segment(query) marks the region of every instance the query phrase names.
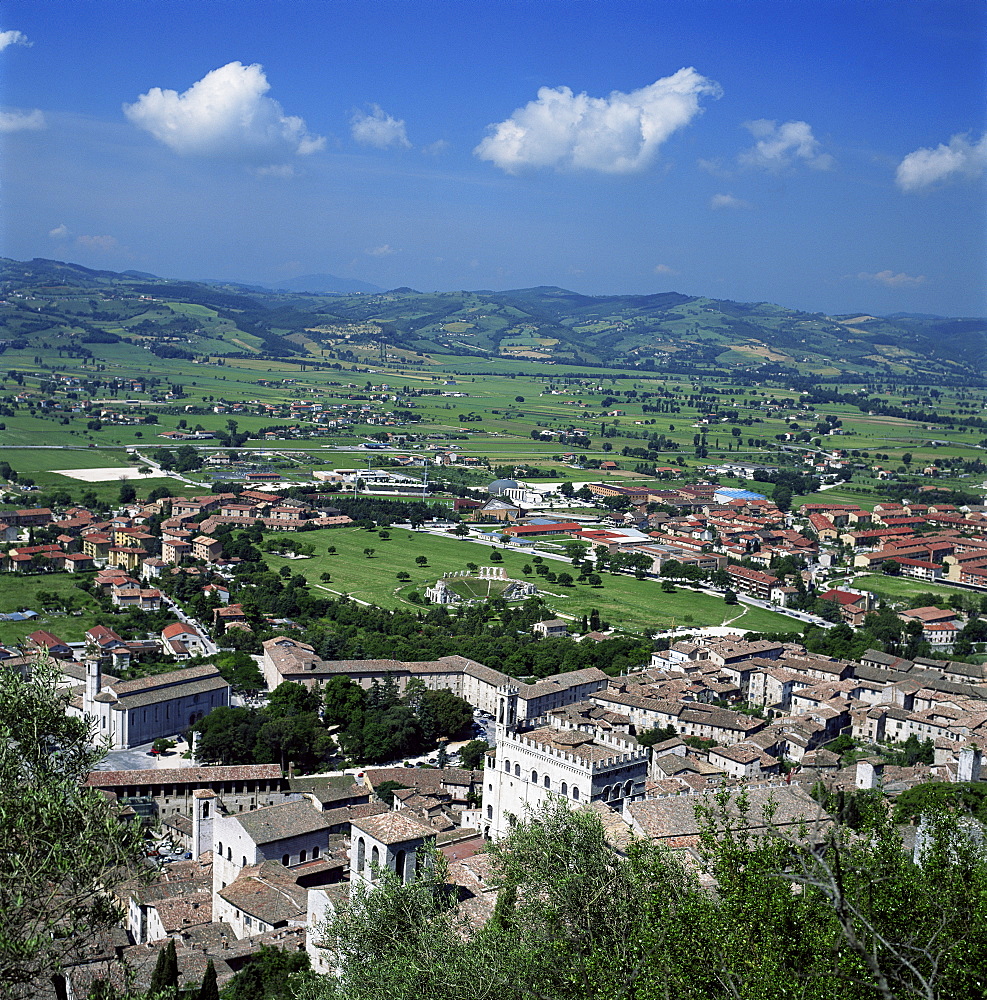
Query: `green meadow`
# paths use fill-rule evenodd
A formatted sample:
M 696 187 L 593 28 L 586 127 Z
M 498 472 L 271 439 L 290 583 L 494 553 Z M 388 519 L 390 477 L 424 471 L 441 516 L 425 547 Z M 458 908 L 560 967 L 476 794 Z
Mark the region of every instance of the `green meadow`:
M 266 563 L 277 572 L 283 565 L 304 576 L 310 585 L 384 607 L 415 607 L 407 598 L 411 591 L 420 593 L 444 574 L 465 570 L 468 564 L 504 566 L 510 579 L 534 579 L 551 612 L 577 622 L 595 608 L 614 626 L 636 632 L 654 631 L 681 625 L 712 626 L 736 620 L 737 627 L 761 631 L 799 631 L 799 624 L 786 616 L 766 610 L 726 605 L 721 598 L 680 588 L 673 594 L 665 594 L 656 580 L 639 581 L 629 576 L 602 574 L 603 586 L 542 584 L 534 574 L 527 578 L 521 568 L 532 563 L 532 554 L 501 548 L 496 550 L 502 557 L 500 564 L 491 561 L 492 548 L 461 539 L 437 537 L 401 529 L 389 529 L 390 538 L 382 540 L 376 531 L 348 527 L 308 532 L 296 537 L 315 548 L 313 557 L 298 559 L 267 554 Z M 572 570 L 562 561 L 546 560 L 554 573 Z M 410 581 L 402 584 L 395 576 L 399 571 L 409 574 Z M 419 566 L 416 561 L 423 556 L 428 566 Z M 330 573 L 330 582 L 320 580 L 323 573 Z M 335 555 L 326 552 L 330 545 L 336 548 Z

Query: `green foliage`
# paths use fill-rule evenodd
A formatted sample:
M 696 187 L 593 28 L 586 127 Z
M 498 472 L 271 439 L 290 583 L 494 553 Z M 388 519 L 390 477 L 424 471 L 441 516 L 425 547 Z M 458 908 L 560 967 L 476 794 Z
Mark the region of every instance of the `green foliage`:
M 677 734 L 675 727 L 672 725 L 669 726 L 645 730 L 637 734 L 636 738 L 640 746 L 651 747 L 658 743 L 674 738 Z
M 208 962 L 205 974 L 197 995 L 196 1000 L 219 1000 L 219 995 L 216 972 L 212 958 Z
M 960 782 L 956 783 L 926 782 L 906 790 L 896 797 L 894 805 L 894 820 L 899 823 L 916 821 L 924 814 L 940 814 L 946 812 L 971 815 L 982 823 L 987 824 L 987 784 L 979 782 Z
M 243 651 L 225 654 L 215 660 L 216 666 L 224 680 L 228 682 L 236 693 L 251 696 L 264 689 L 266 685 L 263 675 L 253 657 Z
M 484 759 L 487 752 L 490 748 L 486 740 L 478 739 L 467 743 L 460 749 L 459 754 L 461 765 L 464 769 L 477 770 L 483 767 Z
M 298 976 L 309 969 L 309 958 L 305 951 L 290 951 L 263 945 L 243 970 L 236 975 L 222 991 L 222 1000 L 295 1000 L 297 995 L 295 982 Z
M 116 925 L 120 915 L 108 890 L 143 871 L 143 835 L 139 825 L 125 826 L 117 821 L 112 807 L 100 793 L 83 785 L 90 770 L 104 755 L 104 749 L 92 743 L 94 732 L 90 722 L 65 715 L 65 698 L 59 690 L 60 670 L 42 658 L 34 663 L 31 680 L 24 679 L 17 670 L 0 670 L 0 784 L 9 791 L 0 802 L 0 978 L 8 998 L 34 997 L 33 979 L 43 972 L 46 978 L 71 962 L 93 933 Z
M 156 963 L 151 977 L 150 992 L 151 996 L 170 997 L 178 998 L 179 973 L 176 948 L 174 939 L 169 939 L 168 945 L 159 951 Z
M 404 789 L 408 787 L 396 781 L 386 781 L 375 786 L 375 793 L 378 798 L 389 806 L 392 806 L 394 801 L 394 792 L 399 789 Z
M 611 849 L 597 814 L 555 802 L 516 826 L 505 839 L 489 846 L 496 903 L 486 924 L 470 923 L 448 891 L 441 859 L 434 859 L 416 882 L 405 885 L 389 874 L 329 920 L 321 935 L 339 964 L 339 976 L 302 978 L 299 1000 L 531 1000 L 717 1000 L 723 996 L 743 1000 L 930 1000 L 970 1000 L 981 995 L 987 940 L 987 859 L 949 816 L 931 823 L 921 865 L 912 860 L 886 815 L 876 817 L 867 838 L 849 834 L 844 826 L 771 829 L 769 815 L 753 815 L 748 802 L 724 796 L 700 809 L 702 881 L 668 851 L 647 841 L 632 841 L 620 855 Z M 746 825 L 768 821 L 765 836 L 752 836 Z

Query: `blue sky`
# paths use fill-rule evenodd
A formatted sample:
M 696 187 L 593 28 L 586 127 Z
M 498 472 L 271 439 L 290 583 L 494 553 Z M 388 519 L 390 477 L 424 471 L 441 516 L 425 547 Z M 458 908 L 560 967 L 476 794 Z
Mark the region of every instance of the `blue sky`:
M 979 2 L 686 0 L 583 2 L 554 0 L 281 2 L 5 0 L 0 12 L 0 254 L 13 258 L 50 257 L 100 268 L 147 270 L 163 276 L 269 282 L 317 272 L 430 290 L 558 285 L 593 294 L 676 291 L 836 313 L 854 311 L 984 315 L 987 309 L 985 213 L 987 5 Z

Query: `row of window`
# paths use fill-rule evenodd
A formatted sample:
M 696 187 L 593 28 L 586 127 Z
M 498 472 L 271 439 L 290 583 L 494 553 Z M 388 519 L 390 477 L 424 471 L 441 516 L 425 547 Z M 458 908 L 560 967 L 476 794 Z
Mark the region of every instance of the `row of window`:
M 549 775 L 545 774 L 542 779 L 543 788 L 550 790 L 552 789 L 552 783 Z M 567 783 L 563 780 L 558 789 L 561 795 L 566 796 L 570 793 Z M 535 784 L 539 784 L 539 775 L 537 770 L 532 769 L 530 776 L 531 783 Z M 515 763 L 513 773 L 515 777 L 521 778 L 522 774 L 520 764 Z M 578 787 L 574 785 L 571 790 L 573 800 L 579 801 L 579 791 Z M 509 760 L 505 759 L 504 764 L 504 769 L 506 773 L 511 774 L 511 764 Z
M 316 844 L 312 849 L 311 856 L 313 860 L 320 858 L 320 847 Z M 299 852 L 299 864 L 305 863 L 308 859 L 308 853 L 305 849 Z M 290 855 L 285 853 L 282 857 L 282 863 L 285 867 L 289 867 L 290 863 Z M 231 847 L 226 847 L 226 861 L 232 861 L 232 851 Z M 219 857 L 223 857 L 223 845 L 220 841 L 217 845 L 217 853 Z M 247 862 L 246 856 L 242 856 L 241 867 L 247 867 Z
M 395 856 L 395 873 L 402 882 L 406 880 L 408 873 L 406 869 L 406 862 L 407 854 L 405 850 L 399 850 Z M 366 845 L 363 837 L 359 837 L 357 844 L 357 868 L 358 872 L 364 872 L 366 867 Z M 374 845 L 371 851 L 370 864 L 372 869 L 380 866 L 380 853 L 378 847 Z

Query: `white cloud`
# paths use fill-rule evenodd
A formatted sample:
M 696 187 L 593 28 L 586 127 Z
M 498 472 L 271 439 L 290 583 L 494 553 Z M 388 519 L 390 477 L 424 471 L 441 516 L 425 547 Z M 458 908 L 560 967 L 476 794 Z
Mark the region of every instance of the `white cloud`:
M 716 158 L 708 159 L 698 158 L 697 163 L 699 168 L 710 175 L 722 178 L 728 178 L 732 177 L 732 172 L 724 167 L 721 158 Z
M 830 170 L 836 165 L 833 157 L 820 151 L 820 144 L 813 135 L 811 127 L 804 121 L 787 122 L 780 125 L 774 121 L 761 119 L 744 123 L 744 127 L 758 140 L 752 148 L 741 153 L 737 158 L 742 165 L 778 172 L 799 163 L 820 170 Z
M 720 97 L 721 87 L 689 67 L 629 94 L 615 91 L 605 98 L 590 97 L 585 93 L 575 94 L 567 87 L 540 87 L 537 99 L 516 110 L 507 120 L 488 126 L 488 134 L 473 152 L 511 174 L 525 168 L 549 167 L 592 170 L 605 173 L 631 173 L 645 169 L 653 162 L 661 145 L 676 131 L 690 123 L 700 112 L 700 98 L 704 96 Z
M 383 149 L 393 146 L 401 148 L 410 148 L 411 144 L 408 139 L 404 120 L 398 120 L 387 114 L 379 105 L 371 104 L 369 113 L 354 112 L 351 118 L 351 132 L 354 140 L 361 144 Z
M 913 276 L 903 273 L 896 273 L 888 269 L 873 274 L 862 272 L 856 276 L 861 280 L 884 285 L 893 288 L 916 286 L 925 283 L 926 279 L 924 275 Z
M 288 178 L 294 176 L 295 172 L 293 165 L 289 164 L 274 164 L 256 168 L 252 171 L 258 176 L 262 177 L 269 176 L 281 178 Z
M 664 264 L 658 264 L 653 268 L 655 275 L 678 275 L 680 272 Z
M 204 156 L 225 156 L 278 159 L 293 155 L 308 155 L 324 148 L 325 138 L 308 133 L 305 121 L 298 117 L 287 116 L 279 103 L 265 94 L 271 88 L 260 64 L 245 66 L 238 62 L 232 62 L 207 74 L 183 93 L 156 87 L 139 96 L 136 102 L 124 105 L 123 110 L 132 123 L 145 130 L 177 153 Z
M 76 238 L 77 244 L 88 249 L 104 252 L 108 252 L 114 250 L 118 245 L 118 241 L 113 236 L 105 235 L 81 235 Z
M 449 142 L 443 139 L 440 139 L 422 148 L 422 152 L 428 155 L 440 155 L 450 146 Z
M 7 133 L 28 130 L 41 130 L 47 127 L 43 113 L 36 109 L 28 112 L 15 110 L 11 111 L 0 111 L 0 133 Z
M 709 207 L 714 210 L 727 209 L 749 209 L 753 207 L 748 201 L 736 197 L 731 194 L 717 194 L 712 196 L 709 203 Z
M 969 141 L 968 134 L 953 135 L 948 145 L 940 144 L 935 149 L 923 147 L 905 156 L 896 170 L 896 184 L 904 191 L 909 192 L 922 189 L 953 176 L 972 178 L 979 177 L 987 166 L 987 132 L 974 145 Z
M 387 256 L 398 252 L 388 244 L 385 244 L 377 247 L 369 248 L 364 252 L 368 255 L 373 256 Z
M 53 238 L 65 238 L 68 234 L 68 227 L 64 224 L 60 224 L 60 225 L 50 230 L 48 235 Z
M 11 45 L 32 46 L 33 44 L 24 33 L 18 30 L 5 30 L 0 32 L 0 51 L 4 50 Z

